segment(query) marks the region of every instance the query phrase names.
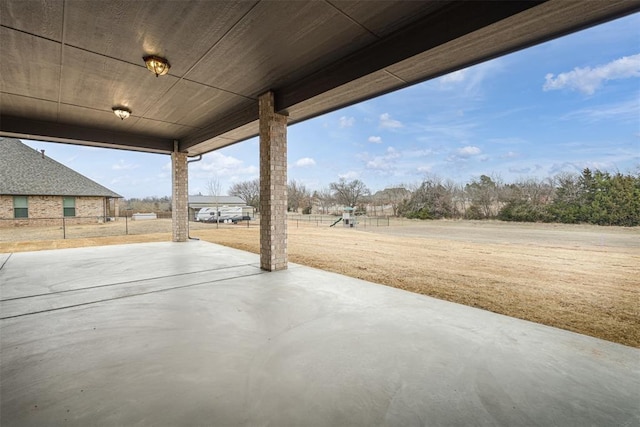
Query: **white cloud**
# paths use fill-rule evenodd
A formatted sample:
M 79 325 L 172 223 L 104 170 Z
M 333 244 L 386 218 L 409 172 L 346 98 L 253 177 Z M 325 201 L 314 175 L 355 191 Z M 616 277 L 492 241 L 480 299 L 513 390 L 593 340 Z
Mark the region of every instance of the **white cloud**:
M 406 158 L 415 158 L 426 157 L 431 155 L 434 154 L 434 150 L 430 149 L 414 149 L 410 150 L 403 150 L 402 154 Z
M 132 170 L 136 169 L 140 166 L 135 164 L 130 163 L 126 163 L 124 160 L 120 159 L 118 162 L 112 165 L 112 170 Z
M 450 73 L 434 81 L 438 90 L 451 91 L 455 91 L 455 96 L 461 96 L 466 99 L 482 97 L 482 84 L 486 79 L 495 77 L 504 69 L 503 60 L 498 58 L 480 64 Z
M 255 166 L 248 166 L 243 168 L 238 169 L 235 174 L 229 176 L 229 181 L 234 182 L 241 181 L 258 177 L 259 173 L 259 168 Z
M 515 167 L 511 167 L 507 169 L 509 172 L 519 174 L 528 174 L 533 172 L 534 171 L 533 168 L 529 167 L 521 167 L 519 168 Z
M 312 158 L 308 157 L 304 157 L 297 160 L 294 164 L 297 167 L 305 167 L 312 166 L 316 165 L 316 161 Z
M 257 175 L 259 171 L 258 167 L 249 165 L 245 165 L 243 161 L 232 156 L 228 156 L 216 151 L 203 155 L 202 160 L 191 164 L 189 167 L 191 176 L 195 178 L 205 178 L 213 176 L 222 177 L 228 177 L 229 180 L 238 179 L 245 179 Z
M 485 155 L 479 155 L 483 152 L 479 147 L 473 146 L 464 146 L 466 147 L 459 148 L 446 159 L 449 162 L 466 161 L 472 157 L 476 157 L 479 161 L 485 161 L 489 160 L 489 157 Z
M 464 81 L 467 73 L 467 69 L 461 69 L 463 70 L 458 70 L 441 77 L 440 81 L 445 84 L 450 83 L 455 83 L 459 82 Z
M 366 167 L 367 169 L 380 170 L 390 170 L 390 166 L 383 158 L 379 157 L 378 158 L 374 158 L 374 159 L 367 162 Z
M 502 159 L 510 159 L 519 157 L 519 154 L 515 152 L 511 151 L 509 151 L 501 156 Z
M 355 118 L 353 117 L 341 116 L 339 119 L 339 127 L 341 128 L 345 128 L 353 126 L 355 122 Z
M 545 77 L 544 91 L 555 90 L 566 88 L 579 91 L 589 95 L 594 93 L 601 85 L 604 81 L 636 77 L 640 77 L 640 54 L 630 56 L 626 56 L 595 68 L 587 67 L 582 68 L 576 67 L 572 71 L 561 73 L 556 76 L 549 72 Z
M 379 171 L 389 171 L 395 168 L 396 164 L 395 160 L 402 156 L 400 153 L 392 147 L 388 147 L 384 155 L 380 155 L 369 158 L 366 153 L 362 156 L 366 163 L 366 168 Z
M 339 174 L 338 177 L 342 179 L 351 180 L 356 179 L 359 177 L 359 173 L 354 171 L 349 171 L 343 174 Z
M 400 156 L 400 153 L 392 147 L 388 147 L 386 151 L 387 151 L 387 156 L 392 156 L 390 157 L 396 158 Z
M 393 129 L 398 128 L 402 128 L 403 124 L 399 121 L 391 118 L 390 114 L 388 113 L 384 113 L 379 116 L 380 122 L 379 126 L 382 128 Z
M 459 157 L 463 157 L 465 158 L 480 154 L 481 153 L 481 149 L 477 147 L 473 146 L 465 146 L 465 147 L 457 149 L 457 154 Z
M 423 124 L 417 124 L 416 128 L 424 132 L 424 136 L 421 137 L 423 141 L 431 142 L 436 141 L 442 141 L 448 144 L 452 140 L 460 142 L 471 138 L 474 134 L 474 129 L 478 127 L 479 123 L 469 120 L 461 121 L 457 119 L 453 120 L 446 118 L 437 118 L 439 119 Z
M 550 175 L 555 175 L 561 172 L 574 172 L 581 173 L 585 168 L 604 170 L 608 170 L 616 166 L 610 162 L 584 161 L 579 161 L 577 162 L 570 162 L 554 163 L 550 166 L 549 171 Z
M 637 122 L 640 111 L 640 105 L 637 99 L 610 104 L 597 106 L 589 108 L 578 110 L 561 117 L 566 120 L 571 120 L 576 119 L 592 123 L 602 121 Z
M 369 142 L 378 144 L 382 142 L 382 138 L 379 136 L 370 136 L 368 139 Z

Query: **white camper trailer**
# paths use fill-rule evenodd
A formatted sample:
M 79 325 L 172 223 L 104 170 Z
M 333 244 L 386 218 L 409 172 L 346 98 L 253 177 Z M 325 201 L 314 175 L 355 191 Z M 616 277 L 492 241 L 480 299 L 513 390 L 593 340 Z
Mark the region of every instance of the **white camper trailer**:
M 242 207 L 234 207 L 223 206 L 219 207 L 204 207 L 199 210 L 195 218 L 196 221 L 207 222 L 236 222 L 244 219 Z

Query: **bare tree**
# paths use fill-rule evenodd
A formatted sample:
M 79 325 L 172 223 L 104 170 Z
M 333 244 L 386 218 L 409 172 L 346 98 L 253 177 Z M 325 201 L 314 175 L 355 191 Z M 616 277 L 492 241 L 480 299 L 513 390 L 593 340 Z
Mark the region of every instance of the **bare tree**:
M 427 175 L 419 187 L 413 191 L 410 201 L 405 205 L 411 216 L 415 216 L 423 219 L 430 219 L 449 218 L 454 215 L 454 210 L 453 195 L 450 183 L 442 180 L 441 178 L 434 175 Z
M 374 203 L 382 203 L 384 207 L 384 205 L 388 205 L 391 207 L 393 216 L 398 216 L 399 210 L 400 205 L 405 201 L 409 199 L 411 195 L 410 191 L 406 189 L 404 185 L 398 185 L 398 186 L 387 188 L 377 193 L 374 199 Z M 384 214 L 384 208 L 383 211 Z
M 330 183 L 330 188 L 333 192 L 333 195 L 337 202 L 345 206 L 356 207 L 360 201 L 369 194 L 369 190 L 365 184 L 358 179 L 348 182 L 343 177 L 337 182 Z
M 466 193 L 464 184 L 458 183 L 454 183 L 451 186 L 451 182 L 452 181 L 448 180 L 445 186 L 449 187 L 451 192 L 454 212 L 455 217 L 458 218 L 464 217 L 468 206 L 468 198 Z
M 530 178 L 528 179 L 522 180 L 515 183 L 515 186 L 520 189 L 522 199 L 537 207 L 547 204 L 552 199 L 554 191 L 553 181 L 549 179 L 543 180 L 539 180 L 535 178 Z
M 221 192 L 221 184 L 218 178 L 214 176 L 207 181 L 206 186 L 207 195 L 212 196 L 219 196 Z
M 250 181 L 246 181 L 235 183 L 231 186 L 229 190 L 229 194 L 235 196 L 239 197 L 249 206 L 251 206 L 259 212 L 260 180 L 256 178 L 256 179 Z
M 378 191 L 369 197 L 369 203 L 367 211 L 368 215 L 372 214 L 373 217 L 378 216 L 378 207 L 380 207 L 382 212 L 384 212 L 384 203 L 385 203 L 382 191 Z
M 221 184 L 217 176 L 213 175 L 215 176 L 210 177 L 205 186 L 206 191 L 208 195 L 213 197 L 214 203 L 213 201 L 216 211 L 216 227 L 218 227 L 219 218 L 220 214 L 219 209 L 219 198 L 221 194 Z
M 314 192 L 313 196 L 315 203 L 320 207 L 320 213 L 325 214 L 329 214 L 329 207 L 334 203 L 334 199 L 331 190 L 327 188 L 322 189 Z
M 149 197 L 125 199 L 121 203 L 122 209 L 126 211 L 130 210 L 134 212 L 170 212 L 172 209 L 172 205 L 171 198 L 166 196 L 161 198 L 154 196 Z
M 294 212 L 298 212 L 298 209 L 301 208 L 306 211 L 308 211 L 311 205 L 311 197 L 310 193 L 303 184 L 295 180 L 291 180 L 288 185 L 288 195 L 287 193 L 288 210 Z
M 564 202 L 573 203 L 577 201 L 580 197 L 581 192 L 580 181 L 580 175 L 568 172 L 561 172 L 553 177 L 553 181 L 552 185 L 556 188 L 557 195 L 557 199 Z
M 465 189 L 472 202 L 472 207 L 471 217 L 479 216 L 481 218 L 491 218 L 495 216 L 500 209 L 500 205 L 501 201 L 500 192 L 503 186 L 499 177 L 490 177 L 486 175 L 481 175 L 478 180 L 474 179 L 470 183 L 466 184 Z

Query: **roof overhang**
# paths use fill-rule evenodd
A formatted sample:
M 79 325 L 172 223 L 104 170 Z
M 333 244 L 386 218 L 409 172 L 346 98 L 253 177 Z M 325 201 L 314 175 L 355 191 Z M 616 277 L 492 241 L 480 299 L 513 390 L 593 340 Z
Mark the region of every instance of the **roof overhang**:
M 600 0 L 498 1 L 317 1 L 309 2 L 275 1 L 213 2 L 209 1 L 104 2 L 79 0 L 55 1 L 2 0 L 0 14 L 0 135 L 50 141 L 170 154 L 175 149 L 194 155 L 202 154 L 258 135 L 258 97 L 268 90 L 274 91 L 277 111 L 288 115 L 291 124 L 316 116 L 640 10 L 640 1 Z M 168 75 L 157 78 L 146 69 L 141 57 L 150 54 L 166 56 L 173 65 Z M 112 114 L 112 106 L 127 106 L 133 115 L 125 121 Z

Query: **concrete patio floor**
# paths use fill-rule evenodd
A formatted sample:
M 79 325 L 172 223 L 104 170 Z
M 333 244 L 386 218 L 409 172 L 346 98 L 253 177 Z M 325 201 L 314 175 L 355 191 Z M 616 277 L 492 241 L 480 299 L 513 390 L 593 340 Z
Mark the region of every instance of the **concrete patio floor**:
M 0 425 L 7 426 L 78 425 L 121 426 L 235 425 L 258 426 L 466 426 L 471 425 L 538 426 L 640 426 L 640 350 L 331 273 L 291 264 L 289 270 L 267 274 L 259 269 L 259 256 L 200 241 L 185 243 L 155 243 L 8 254 L 0 254 Z

